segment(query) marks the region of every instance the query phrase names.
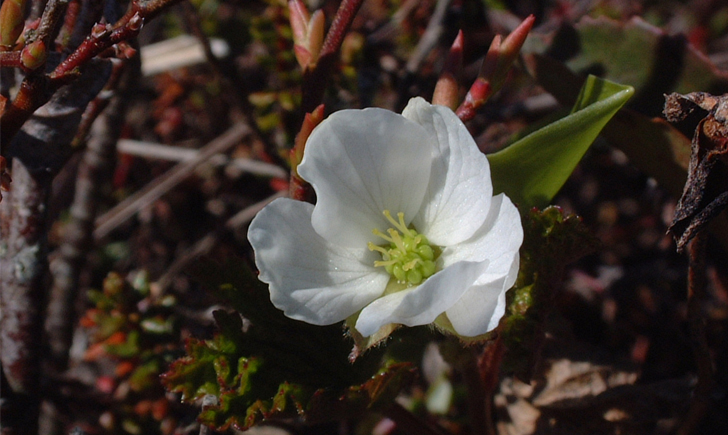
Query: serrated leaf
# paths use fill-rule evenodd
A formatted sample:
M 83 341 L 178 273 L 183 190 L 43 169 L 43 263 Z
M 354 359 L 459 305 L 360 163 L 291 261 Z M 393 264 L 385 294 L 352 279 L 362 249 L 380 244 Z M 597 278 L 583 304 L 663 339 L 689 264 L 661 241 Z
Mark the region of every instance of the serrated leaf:
M 530 134 L 502 150 L 488 156 L 490 163 L 495 193 L 505 192 L 511 199 L 525 209 L 535 206 L 540 207 L 547 205 L 563 185 L 581 158 L 603 128 L 632 95 L 634 91 L 631 87 L 621 85 L 590 76 L 582 88 L 571 114 Z
M 402 386 L 412 378 L 411 370 L 403 365 L 387 365 L 374 375 L 380 363 L 381 353 L 371 352 L 351 364 L 348 359 L 351 342 L 345 338 L 342 324 L 325 327 L 315 326 L 289 319 L 271 305 L 267 289 L 259 282 L 242 261 L 230 260 L 224 265 L 208 263 L 202 266 L 198 275 L 207 283 L 217 288 L 246 318 L 245 324 L 239 314 L 220 310 L 213 312 L 219 331 L 212 340 L 188 342 L 187 356 L 177 361 L 163 377 L 164 384 L 170 391 L 181 392 L 187 402 L 213 393 L 218 399 L 217 405 L 206 406 L 200 414 L 200 421 L 219 430 L 233 428 L 243 430 L 262 420 L 300 415 L 307 420 L 311 418 L 333 420 L 356 414 L 383 400 L 392 400 Z M 327 407 L 335 404 L 335 410 Z
M 170 391 L 182 394 L 182 401 L 190 403 L 203 397 L 208 394 L 216 395 L 219 393 L 220 385 L 217 378 L 217 373 L 214 363 L 217 354 L 204 342 L 192 338 L 187 340 L 186 347 L 186 356 L 175 361 L 171 364 L 167 372 L 161 375 L 162 384 Z

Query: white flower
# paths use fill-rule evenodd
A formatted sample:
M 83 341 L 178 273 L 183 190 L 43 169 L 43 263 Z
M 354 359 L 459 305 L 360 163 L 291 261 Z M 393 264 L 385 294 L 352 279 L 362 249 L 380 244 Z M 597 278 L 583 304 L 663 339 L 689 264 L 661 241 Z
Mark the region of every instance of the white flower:
M 412 326 L 434 323 L 467 338 L 483 334 L 496 327 L 505 310 L 505 291 L 515 283 L 523 234 L 519 212 L 504 193 L 493 197 L 488 160 L 478 149 L 467 129 L 452 111 L 417 98 L 410 101 L 402 116 L 383 109 L 345 110 L 332 114 L 310 134 L 298 173 L 313 186 L 317 196 L 317 205 L 281 198 L 264 208 L 251 223 L 248 237 L 254 249 L 260 279 L 269 284 L 272 303 L 291 318 L 318 325 L 334 324 L 359 312 L 354 328 L 366 338 L 390 323 Z

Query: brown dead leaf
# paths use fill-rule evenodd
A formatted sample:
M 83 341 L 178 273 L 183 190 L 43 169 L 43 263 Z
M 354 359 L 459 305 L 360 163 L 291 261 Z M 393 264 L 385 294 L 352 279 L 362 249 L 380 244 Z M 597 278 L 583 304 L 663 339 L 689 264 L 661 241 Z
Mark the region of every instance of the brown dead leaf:
M 728 204 L 728 95 L 716 96 L 701 92 L 697 92 L 684 95 L 674 93 L 667 96 L 664 111 L 667 120 L 673 123 L 681 122 L 697 115 L 699 120 L 692 139 L 691 154 L 688 172 L 688 179 L 676 209 L 672 224 L 668 230 L 676 240 L 679 252 L 702 229 L 716 217 Z

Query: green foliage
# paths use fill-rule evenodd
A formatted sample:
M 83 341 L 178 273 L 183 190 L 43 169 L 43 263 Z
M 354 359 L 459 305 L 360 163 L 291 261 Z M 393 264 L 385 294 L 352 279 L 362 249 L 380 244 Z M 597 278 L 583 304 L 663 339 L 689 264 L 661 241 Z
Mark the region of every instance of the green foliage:
M 177 320 L 172 314 L 176 301 L 172 296 L 156 298 L 152 292 L 147 273 L 139 271 L 130 278 L 111 272 L 105 279 L 101 290 L 91 290 L 88 297 L 95 306 L 86 312 L 80 323 L 91 332 L 91 344 L 84 357 L 86 361 L 109 360 L 114 363 L 113 377 L 109 376 L 107 385 L 103 390 L 109 394 L 113 390 L 113 405 L 108 412 L 107 429 L 116 433 L 132 433 L 157 434 L 166 433 L 164 427 L 169 426 L 175 419 L 169 412 L 170 405 L 159 382 L 159 376 L 170 361 L 181 352 L 175 343 L 179 343 Z
M 325 327 L 314 326 L 287 318 L 270 303 L 268 291 L 240 260 L 231 260 L 225 266 L 209 263 L 200 267 L 199 278 L 219 289 L 220 293 L 240 314 L 216 310 L 214 314 L 219 330 L 212 340 L 188 340 L 186 356 L 176 361 L 163 376 L 163 382 L 170 391 L 181 392 L 184 401 L 191 402 L 207 395 L 216 395 L 217 404 L 204 407 L 199 420 L 219 430 L 231 427 L 243 430 L 262 420 L 300 415 L 308 422 L 325 421 L 357 415 L 370 407 L 386 405 L 414 375 L 408 363 L 385 363 L 381 368 L 382 353 L 373 351 L 351 363 L 349 357 L 351 342 L 345 338 L 342 324 Z
M 546 315 L 553 305 L 553 299 L 557 292 L 561 281 L 565 265 L 597 249 L 598 240 L 582 222 L 580 218 L 574 215 L 564 216 L 560 208 L 551 206 L 542 211 L 533 208 L 524 218 L 524 242 L 521 252 L 521 267 L 515 288 L 508 293 L 508 313 L 502 325 L 502 334 L 507 350 L 503 363 L 503 369 L 508 372 L 514 372 L 521 378 L 528 381 L 537 357 L 543 335 L 542 326 Z
M 634 91 L 631 87 L 621 85 L 590 76 L 582 88 L 571 114 L 530 134 L 502 150 L 489 156 L 495 193 L 504 192 L 523 209 L 535 206 L 542 207 L 549 203 L 570 175 L 583 155 L 602 129 L 632 95 Z
M 706 56 L 687 43 L 683 36 L 673 36 L 637 17 L 626 22 L 622 22 L 602 17 L 596 19 L 585 17 L 577 25 L 565 24 L 554 33 L 531 35 L 522 52 L 549 56 L 556 60 L 563 61 L 571 71 L 581 74 L 598 74 L 605 79 L 633 86 L 637 92 L 637 96 L 629 105 L 650 116 L 660 115 L 663 102 L 663 94 L 672 92 L 685 93 L 701 90 L 718 94 L 728 91 L 728 75 L 714 66 Z
M 656 180 L 673 195 L 680 197 L 687 177 L 687 169 L 691 151 L 690 139 L 661 118 L 651 118 L 633 110 L 623 109 L 618 112 L 602 131 L 601 135 L 612 145 L 626 154 L 631 163 Z M 529 56 L 529 70 L 536 78 L 538 82 L 562 104 L 571 106 L 575 101 L 584 79 L 562 63 L 546 56 L 534 54 Z M 638 87 L 635 92 L 641 93 Z

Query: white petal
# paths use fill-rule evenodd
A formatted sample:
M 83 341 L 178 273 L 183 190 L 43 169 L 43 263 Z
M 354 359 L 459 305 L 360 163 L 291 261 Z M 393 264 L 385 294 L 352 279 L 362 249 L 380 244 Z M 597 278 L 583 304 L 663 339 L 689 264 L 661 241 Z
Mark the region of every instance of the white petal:
M 429 278 L 421 285 L 413 288 L 388 295 L 377 299 L 363 309 L 358 318 L 355 328 L 365 337 L 374 333 L 381 327 L 390 323 L 402 324 L 408 326 L 425 325 L 433 322 L 435 318 L 459 300 L 464 293 L 469 289 L 488 266 L 488 261 L 481 262 L 461 262 L 437 273 Z
M 419 209 L 426 191 L 429 178 L 434 144 L 422 127 L 402 116 L 386 110 L 373 108 L 362 110 L 345 110 L 334 113 L 313 131 L 306 145 L 303 161 L 298 169 L 300 175 L 313 186 L 317 196 L 317 204 L 312 217 L 313 228 L 330 242 L 349 247 L 365 247 L 369 240 L 377 244 L 383 242 L 370 233 L 375 228 L 384 231 L 391 226 L 381 213 L 387 208 L 395 217 L 398 212 L 404 212 L 407 223 L 411 221 Z
M 474 286 L 465 293 L 460 300 L 446 311 L 448 318 L 458 334 L 465 336 L 475 336 L 486 333 L 495 327 L 505 311 L 505 292 L 514 284 L 517 277 L 519 265 L 519 250 L 523 240 L 523 229 L 518 211 L 507 196 L 501 194 L 494 197 L 486 220 L 470 240 L 445 249 L 440 258 L 443 267 L 465 261 L 475 261 L 490 260 L 489 267 L 477 280 Z
M 248 233 L 248 238 L 255 251 L 255 261 L 260 272 L 259 279 L 269 284 L 272 303 L 291 318 L 318 325 L 328 325 L 345 319 L 382 294 L 390 278 L 386 272 L 373 266 L 377 256 L 364 246 L 359 249 L 342 248 L 329 243 L 316 233 L 311 225 L 312 204 L 282 198 L 274 201 L 263 209 L 252 221 Z
M 434 159 L 428 190 L 419 215 L 414 220 L 415 227 L 435 245 L 448 246 L 469 239 L 485 220 L 490 204 L 493 191 L 488 160 L 478 148 L 469 132 L 457 116 L 447 107 L 431 105 L 421 98 L 411 99 L 402 115 L 422 125 L 437 142 L 437 153 Z
M 439 266 L 444 269 L 450 265 L 463 261 L 481 261 L 486 259 L 491 262 L 487 272 L 492 278 L 483 277 L 480 281 L 492 281 L 507 274 L 511 268 L 514 255 L 519 250 L 523 240 L 523 230 L 519 213 L 508 197 L 502 193 L 492 198 L 491 207 L 483 224 L 469 240 L 444 249 L 439 259 Z
M 511 262 L 511 270 L 504 276 L 489 282 L 483 282 L 479 279 L 477 283 L 472 287 L 451 307 L 446 311 L 449 321 L 460 336 L 471 337 L 483 334 L 495 328 L 504 314 L 506 306 L 506 291 L 514 284 L 518 274 L 519 262 L 519 257 L 517 252 Z

